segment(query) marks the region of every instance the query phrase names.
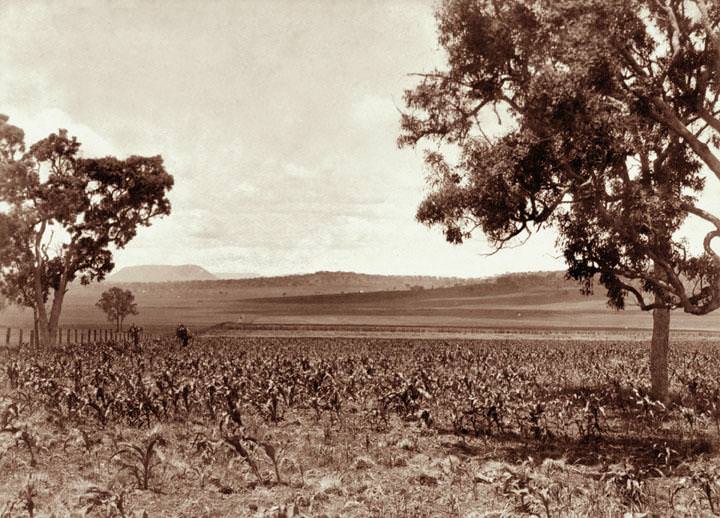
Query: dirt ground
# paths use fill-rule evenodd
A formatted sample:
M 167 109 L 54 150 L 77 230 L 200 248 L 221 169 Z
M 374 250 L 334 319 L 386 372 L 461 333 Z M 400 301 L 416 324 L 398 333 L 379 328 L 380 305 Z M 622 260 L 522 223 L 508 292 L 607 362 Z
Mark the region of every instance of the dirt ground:
M 16 433 L 0 433 L 0 472 L 5 473 L 0 484 L 0 516 L 135 516 L 210 517 L 237 516 L 324 516 L 328 517 L 395 516 L 633 516 L 628 509 L 649 507 L 669 511 L 658 515 L 711 515 L 701 492 L 689 486 L 680 490 L 684 478 L 658 476 L 644 483 L 636 502 L 631 491 L 603 479 L 602 459 L 595 465 L 569 458 L 566 451 L 549 445 L 545 452 L 523 451 L 523 447 L 512 442 L 454 436 L 424 427 L 421 421 L 405 423 L 394 417 L 387 430 L 372 430 L 355 415 L 336 422 L 317 422 L 311 414 L 289 416 L 270 431 L 258 422 L 253 435 L 276 449 L 277 473 L 270 457 L 261 448 L 250 453 L 258 472 L 230 446 L 201 424 L 172 423 L 152 430 L 81 428 L 64 428 L 43 411 L 36 411 L 21 424 L 35 431 L 34 443 L 29 448 Z M 143 449 L 152 435 L 162 437 L 152 452 L 148 489 L 140 489 L 132 467 L 142 470 L 142 461 L 123 449 L 135 444 Z M 716 465 L 718 459 L 699 456 L 694 462 Z

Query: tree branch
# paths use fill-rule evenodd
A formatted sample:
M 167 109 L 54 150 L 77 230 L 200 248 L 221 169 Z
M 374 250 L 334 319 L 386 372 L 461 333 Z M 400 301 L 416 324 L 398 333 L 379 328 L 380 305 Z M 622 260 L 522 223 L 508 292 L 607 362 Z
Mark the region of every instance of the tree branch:
M 624 290 L 634 295 L 639 306 L 642 311 L 649 311 L 657 308 L 659 306 L 655 303 L 649 304 L 646 303 L 640 291 L 631 285 L 617 279 L 617 281 L 622 288 Z
M 705 0 L 695 0 L 695 4 L 696 4 L 700 13 L 700 19 L 702 24 L 705 29 L 707 36 L 712 42 L 716 52 L 715 61 L 716 70 L 720 70 L 720 37 L 715 33 L 713 28 L 710 23 L 709 10 Z
M 666 101 L 654 96 L 651 99 L 652 104 L 659 110 L 654 113 L 660 123 L 665 125 L 684 140 L 720 180 L 720 161 L 714 154 L 706 143 L 702 141 L 691 132 L 680 119 L 670 105 Z

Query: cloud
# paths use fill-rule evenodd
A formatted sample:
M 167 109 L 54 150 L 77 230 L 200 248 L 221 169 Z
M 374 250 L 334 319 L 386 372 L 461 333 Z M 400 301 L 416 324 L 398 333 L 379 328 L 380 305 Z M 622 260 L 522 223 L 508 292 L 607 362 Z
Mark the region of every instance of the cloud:
M 286 163 L 283 168 L 284 173 L 290 177 L 299 178 L 306 178 L 311 177 L 316 175 L 316 173 L 302 166 L 292 163 Z
M 351 116 L 354 122 L 364 129 L 377 131 L 377 129 L 391 127 L 396 129 L 399 125 L 399 112 L 390 96 L 383 96 L 371 94 L 366 94 L 358 99 L 354 100 L 351 106 Z
M 254 271 L 269 274 L 328 269 L 390 273 L 489 274 L 497 270 L 546 268 L 545 252 L 552 249 L 553 236 L 536 239 L 530 249 L 484 258 L 477 254 L 487 249 L 479 238 L 462 247 L 448 246 L 439 230 L 422 228 L 413 217 L 423 191 L 422 154 L 396 148 L 402 91 L 417 82 L 407 74 L 441 66 L 443 55 L 437 48 L 432 1 L 356 2 L 237 2 L 226 0 L 205 3 L 157 1 L 127 4 L 110 2 L 71 9 L 60 3 L 8 1 L 10 8 L 0 10 L 0 24 L 11 28 L 0 40 L 0 107 L 35 140 L 63 126 L 79 138 L 87 155 L 161 154 L 176 183 L 170 195 L 173 214 L 139 230 L 136 239 L 115 254 L 117 266 L 154 263 L 197 263 L 218 271 Z
M 43 108 L 30 113 L 15 110 L 11 117 L 10 122 L 22 128 L 25 132 L 26 145 L 29 145 L 61 129 L 67 129 L 70 135 L 76 136 L 81 144 L 81 153 L 88 157 L 96 156 L 121 155 L 119 148 L 107 138 L 85 124 L 77 122 L 67 112 L 55 107 L 50 108 Z

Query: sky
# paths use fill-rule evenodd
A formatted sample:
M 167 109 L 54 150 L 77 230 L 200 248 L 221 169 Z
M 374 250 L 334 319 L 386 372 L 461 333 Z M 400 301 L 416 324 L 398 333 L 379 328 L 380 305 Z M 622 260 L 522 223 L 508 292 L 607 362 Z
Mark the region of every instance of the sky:
M 64 127 L 82 142 L 84 156 L 162 155 L 176 183 L 170 194 L 172 214 L 139 231 L 138 236 L 114 256 L 117 267 L 146 264 L 198 264 L 214 272 L 248 272 L 271 275 L 337 270 L 371 273 L 482 277 L 508 272 L 563 269 L 552 232 L 540 232 L 521 246 L 487 256 L 491 250 L 480 234 L 459 247 L 446 243 L 439 228 L 426 228 L 415 221 L 416 206 L 423 196 L 425 175 L 421 150 L 397 149 L 402 92 L 418 81 L 410 74 L 444 66 L 444 55 L 438 47 L 432 1 L 280 0 L 256 1 L 228 0 L 65 1 L 3 0 L 0 6 L 0 111 L 25 130 L 28 144 Z

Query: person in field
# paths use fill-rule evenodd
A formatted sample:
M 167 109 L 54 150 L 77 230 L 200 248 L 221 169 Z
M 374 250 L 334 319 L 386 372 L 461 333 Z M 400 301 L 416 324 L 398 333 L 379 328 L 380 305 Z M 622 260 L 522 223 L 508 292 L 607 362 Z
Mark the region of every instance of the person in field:
M 180 342 L 183 347 L 186 347 L 188 344 L 190 336 L 189 331 L 185 325 L 179 324 L 176 331 L 176 335 L 178 342 Z
M 129 329 L 129 335 L 132 341 L 134 349 L 139 349 L 140 338 L 142 333 L 142 328 L 136 326 L 134 322 Z

